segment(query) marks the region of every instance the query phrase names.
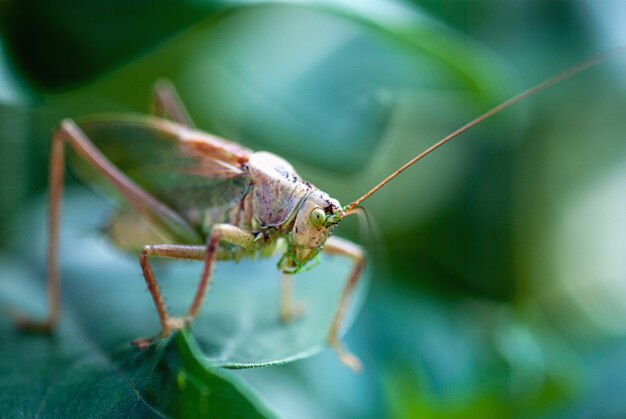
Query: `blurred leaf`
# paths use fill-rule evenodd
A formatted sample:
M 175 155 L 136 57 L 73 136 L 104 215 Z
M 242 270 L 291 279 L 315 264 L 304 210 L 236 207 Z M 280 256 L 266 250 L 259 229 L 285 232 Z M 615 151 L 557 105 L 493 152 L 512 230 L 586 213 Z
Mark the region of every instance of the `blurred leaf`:
M 506 95 L 511 78 L 507 68 L 495 57 L 479 45 L 407 8 L 391 5 L 382 15 L 377 8 L 353 6 L 353 3 L 337 1 L 296 5 L 267 3 L 259 7 L 238 9 L 218 20 L 200 25 L 187 42 L 196 45 L 194 54 L 181 61 L 177 83 L 201 126 L 237 141 L 250 141 L 265 149 L 339 173 L 347 173 L 371 167 L 372 160 L 384 161 L 396 150 L 390 145 L 394 135 L 402 131 L 402 160 L 406 157 L 407 150 L 416 150 L 437 138 L 422 135 L 445 120 L 440 109 L 429 109 L 438 105 L 446 109 L 446 118 L 457 113 L 462 122 L 468 106 L 497 103 Z M 427 121 L 425 126 L 414 127 L 411 123 L 423 119 Z M 387 165 L 379 171 L 388 174 L 390 169 Z M 391 160 L 395 167 L 401 163 Z
M 619 80 L 609 77 L 611 68 L 606 66 L 581 76 L 577 88 L 562 93 L 559 97 L 559 107 L 547 102 L 545 114 L 525 151 L 519 157 L 524 169 L 522 173 L 532 173 L 530 180 L 518 178 L 516 217 L 519 228 L 516 246 L 519 253 L 519 271 L 532 294 L 542 306 L 559 329 L 575 341 L 602 340 L 610 336 L 624 336 L 626 328 L 622 319 L 625 315 L 626 239 L 626 151 L 624 110 L 626 106 L 626 92 Z M 624 60 L 615 60 L 615 68 L 622 67 Z M 589 103 L 596 104 L 591 111 Z M 616 73 L 623 77 L 623 71 Z
M 285 325 L 278 320 L 279 274 L 276 268 L 277 258 L 217 263 L 210 292 L 205 299 L 203 309 L 191 328 L 205 359 L 213 365 L 240 368 L 282 363 L 314 354 L 326 346 L 326 335 L 350 269 L 350 262 L 340 258 L 323 257 L 320 266 L 295 277 L 295 295 L 306 303 L 308 310 L 303 317 Z M 105 218 L 107 205 L 92 196 L 78 196 L 66 200 L 62 220 L 63 230 L 61 242 L 63 294 L 66 306 L 62 323 L 76 316 L 88 329 L 94 344 L 105 351 L 120 345 L 126 345 L 134 339 L 155 335 L 159 330 L 157 315 L 142 278 L 137 260 L 121 254 L 110 246 L 94 231 Z M 32 224 L 24 227 L 24 237 L 17 254 L 27 256 L 37 283 L 33 283 L 24 278 L 10 276 L 2 284 L 5 303 L 34 315 L 42 312 L 42 286 L 45 275 L 43 255 L 33 255 L 32 246 L 43 247 L 45 232 L 42 206 L 30 216 Z M 155 273 L 172 314 L 182 315 L 191 302 L 202 263 L 174 263 L 174 269 L 164 269 L 168 264 L 155 259 Z M 360 304 L 364 285 L 357 294 L 345 326 L 351 322 Z
M 1 27 L 19 67 L 37 84 L 48 89 L 57 89 L 82 81 L 133 57 L 145 50 L 151 49 L 158 43 L 200 20 L 210 13 L 223 7 L 223 2 L 207 2 L 203 4 L 189 1 L 183 2 L 168 0 L 145 0 L 129 2 L 123 0 L 74 2 L 70 0 L 36 1 L 25 2 L 9 0 L 2 3 L 0 10 Z
M 376 358 L 384 367 L 381 380 L 392 417 L 422 417 L 445 418 L 480 417 L 506 417 L 516 414 L 535 416 L 549 412 L 563 405 L 578 389 L 578 382 L 581 374 L 578 356 L 555 332 L 540 324 L 536 326 L 528 320 L 532 312 L 518 313 L 503 305 L 481 300 L 458 300 L 443 299 L 428 293 L 414 293 L 406 291 L 376 291 L 376 297 L 369 300 L 375 304 L 373 312 L 365 311 L 362 316 L 369 320 L 368 325 L 379 332 L 378 340 L 386 342 L 385 348 L 378 351 Z M 393 327 L 382 327 L 392 323 Z
M 24 106 L 32 101 L 34 94 L 29 90 L 27 86 L 11 63 L 7 56 L 4 39 L 0 38 L 0 106 L 8 105 L 19 106 Z
M 444 298 L 425 291 L 416 292 L 404 287 L 393 289 L 387 286 L 391 278 L 385 277 L 380 281 L 375 281 L 363 311 L 348 333 L 348 342 L 363 359 L 364 373 L 356 377 L 337 367 L 338 363 L 331 353 L 270 369 L 248 369 L 240 376 L 248 383 L 285 417 L 311 418 L 324 417 L 464 418 L 543 417 L 568 405 L 579 395 L 587 371 L 581 366 L 578 354 L 551 329 L 538 320 L 538 314 L 529 308 L 517 312 L 506 305 L 482 300 Z
M 34 95 L 15 71 L 6 56 L 4 41 L 0 36 L 0 249 L 4 246 L 9 236 L 8 225 L 13 214 L 17 213 L 19 205 L 26 195 L 29 188 L 31 173 L 28 169 L 29 163 L 29 149 L 27 143 L 33 121 L 32 113 L 25 107 L 33 101 Z M 15 176 L 18 172 L 22 176 Z
M 69 310 L 54 336 L 32 335 L 17 332 L 8 317 L 0 318 L 0 333 L 4 337 L 0 343 L 0 401 L 4 415 L 10 417 L 156 417 L 167 416 L 203 417 L 207 415 L 229 418 L 242 417 L 265 417 L 271 414 L 254 395 L 234 377 L 217 371 L 198 361 L 196 351 L 185 333 L 179 333 L 141 352 L 129 345 L 118 345 L 103 349 L 94 339 L 93 330 L 83 322 L 79 312 Z M 30 276 L 25 267 L 4 263 L 0 269 L 0 275 L 16 277 L 24 281 Z M 1 283 L 2 289 L 6 291 L 7 283 Z
M 0 247 L 5 246 L 9 233 L 10 218 L 18 212 L 19 207 L 26 194 L 30 171 L 24 170 L 28 163 L 28 149 L 23 145 L 27 137 L 30 120 L 28 116 L 16 109 L 11 109 L 0 105 L 0 138 L 2 142 L 0 156 Z M 23 176 L 15 176 L 22 171 Z
M 588 345 L 585 351 L 587 369 L 586 386 L 584 394 L 578 399 L 573 401 L 562 416 L 564 418 L 577 417 L 621 418 L 626 417 L 626 401 L 623 396 L 626 385 L 626 342 L 622 334 L 621 338 L 608 340 L 599 344 Z
M 475 83 L 474 78 L 482 72 L 486 64 L 476 58 L 475 51 L 468 50 L 469 40 L 451 40 L 450 33 L 445 33 L 444 27 L 417 15 L 411 8 L 391 3 L 386 4 L 385 13 L 380 13 L 383 9 L 375 3 L 365 4 L 343 1 L 305 2 L 296 1 L 286 2 L 249 0 L 187 1 L 160 0 L 156 2 L 143 0 L 139 2 L 105 1 L 74 2 L 66 0 L 23 2 L 8 0 L 2 4 L 0 11 L 1 28 L 21 68 L 39 84 L 47 88 L 59 88 L 82 81 L 152 48 L 175 34 L 209 16 L 216 16 L 223 12 L 258 6 L 290 3 L 340 15 L 350 20 L 359 21 L 385 33 L 396 40 L 439 57 L 467 76 L 470 83 Z M 493 83 L 476 83 L 480 90 Z

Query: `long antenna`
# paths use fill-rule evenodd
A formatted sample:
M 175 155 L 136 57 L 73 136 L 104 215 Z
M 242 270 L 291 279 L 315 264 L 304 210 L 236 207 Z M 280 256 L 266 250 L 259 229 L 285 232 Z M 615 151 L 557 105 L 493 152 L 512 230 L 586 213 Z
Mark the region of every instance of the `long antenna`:
M 361 197 L 345 207 L 344 214 L 348 215 L 353 211 L 355 207 L 375 193 L 394 178 L 418 161 L 425 157 L 451 140 L 492 116 L 517 103 L 572 76 L 577 74 L 610 58 L 626 53 L 626 45 L 622 45 L 605 51 L 582 62 L 547 80 L 529 89 L 524 91 L 491 109 L 455 131 L 437 142 L 402 166 Z

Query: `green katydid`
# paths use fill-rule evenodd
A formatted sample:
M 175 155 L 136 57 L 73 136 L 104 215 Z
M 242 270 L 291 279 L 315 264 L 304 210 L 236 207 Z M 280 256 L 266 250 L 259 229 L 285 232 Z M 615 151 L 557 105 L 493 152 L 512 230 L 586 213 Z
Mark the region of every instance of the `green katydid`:
M 353 265 L 327 335 L 328 342 L 345 365 L 355 371 L 362 369 L 360 361 L 342 346 L 338 335 L 346 309 L 365 264 L 365 254 L 360 246 L 331 235 L 337 224 L 345 217 L 355 213 L 359 204 L 416 162 L 477 124 L 526 98 L 609 58 L 626 52 L 626 47 L 622 46 L 589 59 L 493 108 L 436 143 L 401 167 L 361 197 L 345 206 L 300 178 L 288 161 L 268 152 L 256 152 L 193 128 L 191 120 L 171 85 L 162 82 L 155 87 L 154 103 L 156 116 L 138 115 L 114 115 L 88 119 L 78 124 L 69 119 L 63 120 L 53 135 L 50 162 L 49 219 L 47 252 L 48 316 L 40 322 L 19 316 L 16 323 L 22 328 L 47 332 L 53 330 L 59 318 L 60 306 L 58 262 L 59 223 L 66 143 L 71 146 L 79 174 L 88 182 L 97 183 L 119 195 L 125 203 L 114 216 L 108 231 L 115 244 L 125 250 L 138 252 L 141 269 L 156 308 L 161 326 L 160 338 L 191 323 L 199 313 L 205 292 L 211 280 L 213 264 L 218 260 L 234 260 L 253 255 L 270 256 L 280 249 L 284 252 L 277 266 L 283 274 L 279 317 L 286 322 L 297 313 L 290 296 L 291 275 L 310 265 L 320 251 L 349 258 Z M 184 317 L 170 317 L 149 262 L 150 257 L 156 257 L 203 261 L 204 265 L 194 298 Z M 134 225 L 134 235 L 124 234 L 129 221 Z M 140 339 L 134 342 L 142 348 L 152 340 Z

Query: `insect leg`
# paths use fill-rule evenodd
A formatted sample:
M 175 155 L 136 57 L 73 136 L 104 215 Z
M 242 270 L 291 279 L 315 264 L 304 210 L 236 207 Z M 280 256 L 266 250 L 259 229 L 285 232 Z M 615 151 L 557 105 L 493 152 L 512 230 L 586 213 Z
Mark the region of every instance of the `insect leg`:
M 305 309 L 304 304 L 293 301 L 293 275 L 290 275 L 282 273 L 280 281 L 280 300 L 279 317 L 281 322 L 286 323 L 299 316 L 303 313 Z
M 217 224 L 213 227 L 206 246 L 166 245 L 159 245 L 145 246 L 140 255 L 140 263 L 144 277 L 158 313 L 162 329 L 159 337 L 167 337 L 174 330 L 178 330 L 191 323 L 198 313 L 212 276 L 212 269 L 217 255 L 218 243 L 222 241 L 246 248 L 254 245 L 254 235 L 248 231 L 228 224 Z M 152 256 L 167 258 L 194 260 L 204 260 L 204 266 L 195 296 L 184 318 L 170 317 L 148 260 Z M 141 348 L 148 346 L 153 339 L 138 339 L 132 343 Z
M 79 156 L 105 177 L 120 193 L 129 203 L 133 210 L 149 219 L 157 218 L 175 231 L 194 233 L 184 220 L 175 212 L 138 186 L 127 177 L 105 157 L 100 152 L 89 139 L 72 120 L 64 120 L 53 134 L 51 147 L 50 170 L 49 203 L 49 212 L 47 256 L 48 313 L 45 320 L 34 320 L 21 316 L 17 317 L 16 322 L 18 327 L 29 330 L 46 332 L 54 329 L 59 317 L 60 305 L 58 258 L 59 221 L 61 209 L 61 199 L 63 187 L 64 155 L 64 143 L 68 142 Z
M 361 368 L 361 363 L 358 358 L 345 349 L 340 342 L 338 334 L 353 292 L 356 285 L 360 277 L 365 263 L 365 259 L 363 251 L 359 246 L 349 241 L 333 236 L 328 239 L 323 250 L 328 254 L 348 257 L 354 261 L 354 265 L 343 291 L 340 302 L 336 311 L 330 328 L 328 332 L 327 338 L 330 345 L 337 354 L 342 363 L 350 368 L 355 372 L 360 372 Z
M 149 245 L 144 247 L 139 257 L 140 265 L 150 293 L 154 301 L 156 309 L 158 313 L 162 329 L 162 336 L 168 336 L 172 329 L 180 329 L 183 324 L 176 319 L 170 318 L 154 275 L 149 263 L 148 257 L 157 257 L 178 259 L 191 260 L 203 260 L 205 256 L 206 250 L 204 246 L 168 245 Z M 144 345 L 145 340 L 139 340 L 134 342 L 140 347 Z
M 36 320 L 30 319 L 22 315 L 18 315 L 15 320 L 17 327 L 24 330 L 43 332 L 49 332 L 55 327 L 59 317 L 60 309 L 60 288 L 58 268 L 58 253 L 59 219 L 61 208 L 61 201 L 63 186 L 64 151 L 62 141 L 55 135 L 52 142 L 50 155 L 49 192 L 48 225 L 47 258 L 47 281 L 48 313 L 45 320 Z
M 188 310 L 185 320 L 187 324 L 191 323 L 198 313 L 207 288 L 210 282 L 213 265 L 217 255 L 218 245 L 220 241 L 230 243 L 245 248 L 251 248 L 255 246 L 255 238 L 254 234 L 244 229 L 228 224 L 217 224 L 212 227 L 211 235 L 208 240 L 204 260 L 204 266 L 195 296 Z
M 153 112 L 155 115 L 171 119 L 180 124 L 189 127 L 194 127 L 193 122 L 175 89 L 172 83 L 168 80 L 163 79 L 158 81 L 153 88 Z

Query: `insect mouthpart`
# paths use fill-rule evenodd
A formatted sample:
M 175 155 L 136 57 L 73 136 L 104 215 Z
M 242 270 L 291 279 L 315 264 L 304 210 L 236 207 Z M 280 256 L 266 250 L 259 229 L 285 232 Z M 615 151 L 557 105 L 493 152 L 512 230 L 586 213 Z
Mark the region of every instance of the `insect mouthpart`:
M 302 271 L 306 271 L 316 266 L 319 262 L 317 257 L 321 248 L 310 248 L 295 246 L 289 242 L 287 250 L 280 259 L 277 264 L 278 269 L 282 271 L 285 274 L 292 275 Z
M 328 227 L 335 225 L 341 221 L 346 214 L 345 214 L 343 210 L 340 210 L 340 211 L 334 214 L 328 215 L 326 218 L 325 225 Z

